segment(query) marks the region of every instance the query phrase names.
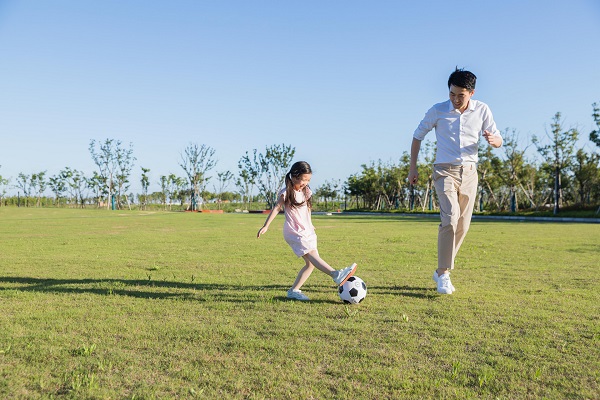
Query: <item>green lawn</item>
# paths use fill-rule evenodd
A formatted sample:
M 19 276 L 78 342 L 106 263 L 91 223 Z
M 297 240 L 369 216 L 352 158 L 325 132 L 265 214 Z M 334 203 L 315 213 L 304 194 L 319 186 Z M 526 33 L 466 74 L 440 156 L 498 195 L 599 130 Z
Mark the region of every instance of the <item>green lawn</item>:
M 474 221 L 452 275 L 456 293 L 450 296 L 437 295 L 431 276 L 436 265 L 437 219 L 372 216 L 314 216 L 321 256 L 337 269 L 358 262 L 357 275 L 369 285 L 366 301 L 353 307 L 342 304 L 330 279 L 316 270 L 302 290 L 312 299 L 306 303 L 285 300 L 285 295 L 302 263 L 285 244 L 281 232 L 283 217 L 279 216 L 268 233 L 259 240 L 255 236 L 267 215 L 213 214 L 50 209 L 0 208 L 0 398 L 12 399 L 398 399 L 596 399 L 600 397 L 600 290 L 597 270 L 600 265 L 600 224 Z

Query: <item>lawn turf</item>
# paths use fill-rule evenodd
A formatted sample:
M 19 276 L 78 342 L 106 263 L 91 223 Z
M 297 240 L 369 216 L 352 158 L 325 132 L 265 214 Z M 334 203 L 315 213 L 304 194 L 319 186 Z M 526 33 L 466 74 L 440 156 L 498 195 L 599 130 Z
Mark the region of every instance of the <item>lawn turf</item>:
M 592 224 L 474 221 L 457 260 L 452 279 L 457 291 L 451 296 L 438 295 L 431 276 L 436 266 L 437 220 L 432 218 L 371 216 L 314 216 L 321 256 L 336 269 L 358 262 L 357 275 L 368 284 L 366 301 L 353 307 L 342 304 L 329 277 L 316 270 L 302 289 L 312 300 L 307 303 L 289 301 L 284 297 L 302 263 L 285 244 L 281 232 L 283 217 L 277 217 L 266 236 L 255 239 L 266 215 L 16 208 L 0 208 L 0 399 L 166 399 L 175 398 L 272 399 L 412 399 L 416 398 L 481 399 L 600 399 L 600 295 L 595 274 L 600 264 L 600 225 Z

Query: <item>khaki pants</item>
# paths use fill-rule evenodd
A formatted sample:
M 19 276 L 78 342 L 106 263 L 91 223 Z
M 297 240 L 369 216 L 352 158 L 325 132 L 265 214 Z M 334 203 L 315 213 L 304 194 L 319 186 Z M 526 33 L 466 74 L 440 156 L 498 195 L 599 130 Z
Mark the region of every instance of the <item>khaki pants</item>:
M 478 180 L 476 163 L 469 163 L 457 166 L 447 164 L 435 164 L 433 177 L 435 189 L 439 199 L 441 221 L 438 234 L 438 268 L 447 269 L 453 269 L 455 257 L 469 228 L 477 192 Z

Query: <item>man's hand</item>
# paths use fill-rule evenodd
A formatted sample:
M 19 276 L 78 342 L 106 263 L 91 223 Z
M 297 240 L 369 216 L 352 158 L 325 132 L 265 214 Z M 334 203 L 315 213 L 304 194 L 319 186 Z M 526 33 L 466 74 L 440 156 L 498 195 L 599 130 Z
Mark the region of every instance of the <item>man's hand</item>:
M 417 170 L 416 169 L 414 170 L 411 168 L 409 172 L 408 179 L 409 184 L 413 185 L 417 184 L 419 175 Z
M 501 146 L 503 141 L 500 135 L 494 135 L 492 132 L 485 130 L 483 134 L 483 135 L 486 140 L 492 147 L 497 148 Z

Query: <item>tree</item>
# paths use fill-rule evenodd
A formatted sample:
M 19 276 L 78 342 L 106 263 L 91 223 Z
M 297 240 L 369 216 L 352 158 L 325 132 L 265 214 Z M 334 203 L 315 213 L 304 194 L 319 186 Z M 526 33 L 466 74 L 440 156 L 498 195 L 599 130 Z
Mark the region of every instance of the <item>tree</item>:
M 423 190 L 415 189 L 416 185 L 409 185 L 407 179 L 410 162 L 410 156 L 405 152 L 402 157 L 403 162 L 398 165 L 391 163 L 385 163 L 380 160 L 376 163 L 372 162 L 368 165 L 364 164 L 361 166 L 363 170 L 360 174 L 355 174 L 348 179 L 345 186 L 345 193 L 351 196 L 355 196 L 356 206 L 360 209 L 359 199 L 363 200 L 362 207 L 376 210 L 398 208 L 400 204 L 406 207 L 412 207 L 414 199 L 419 199 L 421 204 L 424 206 L 424 197 L 421 196 Z M 409 204 L 405 204 L 408 198 Z
M 107 203 L 107 209 L 110 208 L 113 196 L 122 195 L 128 188 L 128 180 L 134 159 L 133 154 L 131 142 L 128 149 L 123 147 L 121 141 L 112 139 L 107 139 L 101 143 L 91 139 L 89 149 L 90 153 L 94 162 L 98 168 L 97 175 L 92 183 L 94 186 L 98 185 L 97 190 L 98 195 L 106 195 Z M 98 186 L 104 184 L 104 189 Z
M 541 184 L 542 179 L 542 173 L 534 164 L 528 163 L 523 167 L 523 173 L 522 188 L 525 193 L 530 200 L 530 207 L 537 210 L 539 206 L 545 204 L 545 200 L 539 195 L 543 192 L 538 189 L 548 187 Z
M 129 190 L 130 184 L 129 178 L 134 165 L 135 157 L 133 157 L 132 143 L 128 149 L 118 147 L 116 155 L 117 167 L 116 181 L 117 185 L 117 207 L 121 209 L 121 200 L 124 199 L 127 203 L 129 209 L 131 209 L 131 203 L 133 200 L 133 195 L 127 196 L 126 193 Z M 130 202 L 130 196 L 132 200 Z
M 150 170 L 150 169 L 142 167 L 141 166 L 142 172 L 141 182 L 142 188 L 142 195 L 138 197 L 140 197 L 140 208 L 145 210 L 147 205 L 148 199 L 149 178 L 147 174 Z
M 233 173 L 229 171 L 223 171 L 225 172 L 221 172 L 217 173 L 218 183 L 218 188 L 215 188 L 215 189 L 217 193 L 218 207 L 220 210 L 220 207 L 222 199 L 222 195 L 229 183 L 233 177 Z
M 267 146 L 264 154 L 258 154 L 258 163 L 260 167 L 258 174 L 258 187 L 260 192 L 265 198 L 268 208 L 272 209 L 275 205 L 277 201 L 276 197 L 277 193 L 284 184 L 285 175 L 291 166 L 296 149 L 289 145 L 282 144 L 278 145 Z
M 16 183 L 17 188 L 20 188 L 23 192 L 23 193 L 25 200 L 25 206 L 27 207 L 29 206 L 30 186 L 30 176 L 26 174 L 22 173 L 19 173 L 18 176 Z
M 561 199 L 562 187 L 561 182 L 562 174 L 566 173 L 571 166 L 574 159 L 574 150 L 578 137 L 578 131 L 573 128 L 563 131 L 560 112 L 556 112 L 551 125 L 551 134 L 545 133 L 550 140 L 550 144 L 542 145 L 536 136 L 533 137 L 533 141 L 537 148 L 539 153 L 552 163 L 554 171 L 554 214 L 558 214 L 561 204 Z
M 85 179 L 86 184 L 89 189 L 93 190 L 95 194 L 94 198 L 98 208 L 102 207 L 102 198 L 108 198 L 108 186 L 106 183 L 106 179 L 100 175 L 97 171 L 94 171 L 92 177 Z
M 589 136 L 590 141 L 591 141 L 596 144 L 596 146 L 600 147 L 600 109 L 597 103 L 593 103 L 592 105 L 593 107 L 593 111 L 592 116 L 597 127 L 597 129 L 592 131 Z
M 502 163 L 493 150 L 494 149 L 482 140 L 479 144 L 478 152 L 479 194 L 479 211 L 483 211 L 486 202 L 484 198 L 487 193 L 489 200 L 488 199 L 487 204 L 491 206 L 491 203 L 495 204 L 497 210 L 501 210 L 502 206 L 502 203 L 499 198 L 498 193 L 500 185 L 500 172 Z
M 9 179 L 3 178 L 1 174 L 0 176 L 0 208 L 3 204 L 3 199 L 7 192 L 6 191 L 6 187 L 7 187 L 9 183 Z
M 31 189 L 35 191 L 36 197 L 36 207 L 41 207 L 41 198 L 43 194 L 47 188 L 47 182 L 45 176 L 47 171 L 40 171 L 42 172 L 32 174 L 31 176 L 30 185 Z
M 257 150 L 253 149 L 253 155 L 252 159 L 247 151 L 244 157 L 243 155 L 238 163 L 238 178 L 236 182 L 237 186 L 239 187 L 243 197 L 242 202 L 247 202 L 249 206 L 252 201 L 252 193 L 261 168 L 257 156 Z
M 600 186 L 600 168 L 599 170 L 600 155 L 596 153 L 587 154 L 583 149 L 579 149 L 576 154 L 576 161 L 573 166 L 574 180 L 577 186 L 577 194 L 578 202 L 582 205 L 590 204 L 593 197 L 593 189 Z
M 60 171 L 59 175 L 69 193 L 70 199 L 74 199 L 75 207 L 79 204 L 82 209 L 85 205 L 85 199 L 87 195 L 86 190 L 89 186 L 89 181 L 85 177 L 83 172 L 78 170 L 65 167 L 66 168 Z
M 168 177 L 164 175 L 161 175 L 159 179 L 159 183 L 161 188 L 160 196 L 161 202 L 162 203 L 165 210 L 167 209 L 167 200 L 169 196 L 168 185 Z
M 325 210 L 329 209 L 328 208 L 328 200 L 331 199 L 332 201 L 337 198 L 340 185 L 340 180 L 335 180 L 331 181 L 327 181 L 321 186 L 315 190 L 315 196 L 323 199 L 325 203 Z
M 408 171 L 399 166 L 389 163 L 383 164 L 380 160 L 376 170 L 379 177 L 378 186 L 378 208 L 390 209 L 394 207 L 395 200 L 399 197 L 400 192 L 402 191 L 403 181 L 405 181 L 408 175 Z
M 161 195 L 161 199 L 165 210 L 167 209 L 167 199 L 168 203 L 169 210 L 171 210 L 173 201 L 175 199 L 179 199 L 183 204 L 184 190 L 186 183 L 186 179 L 179 177 L 172 173 L 167 176 L 160 176 Z
M 216 151 L 209 146 L 204 145 L 190 144 L 184 150 L 184 154 L 181 155 L 181 161 L 180 165 L 186 173 L 190 186 L 190 192 L 191 200 L 190 209 L 194 211 L 198 210 L 198 202 L 200 197 L 200 193 L 204 192 L 207 183 L 210 178 L 207 175 L 208 171 L 215 167 L 217 160 L 213 158 Z
M 600 147 L 600 108 L 599 108 L 597 103 L 593 103 L 593 112 L 592 116 L 596 125 L 597 129 L 592 131 L 589 136 L 590 141 L 591 141 L 596 144 L 596 146 Z M 596 214 L 600 214 L 600 205 L 596 212 Z
M 361 164 L 362 170 L 359 176 L 356 174 L 350 177 L 347 182 L 348 193 L 352 196 L 356 196 L 356 204 L 360 209 L 359 200 L 359 196 L 363 201 L 363 207 L 371 209 L 379 209 L 381 205 L 381 198 L 380 196 L 382 192 L 381 183 L 381 161 L 379 161 L 379 169 L 373 161 L 369 165 L 365 164 Z
M 66 190 L 66 185 L 64 180 L 59 173 L 59 175 L 54 175 L 49 178 L 49 186 L 55 196 L 56 201 L 56 205 L 60 206 L 60 200 Z
M 169 177 L 170 199 L 174 200 L 178 200 L 181 206 L 183 206 L 187 194 L 186 185 L 186 179 L 182 177 L 178 177 L 173 174 L 170 174 Z
M 525 154 L 527 147 L 524 149 L 519 149 L 519 137 L 515 130 L 510 131 L 506 129 L 502 136 L 504 139 L 502 148 L 503 148 L 505 158 L 502 165 L 502 171 L 499 175 L 500 178 L 509 189 L 509 199 L 511 212 L 515 212 L 519 209 L 517 192 L 520 188 L 526 197 L 527 195 L 530 204 L 535 207 L 533 199 L 525 189 L 522 182 L 526 179 L 526 171 L 525 167 L 526 163 Z

